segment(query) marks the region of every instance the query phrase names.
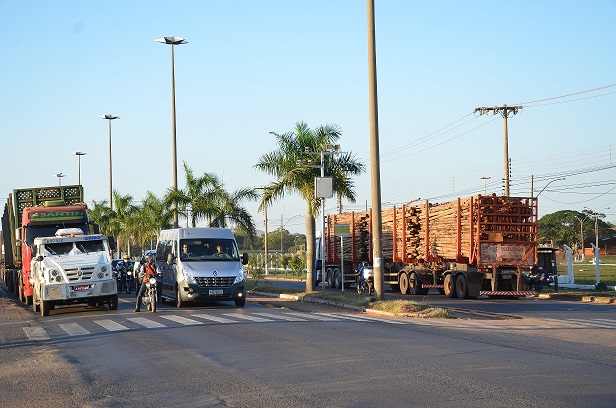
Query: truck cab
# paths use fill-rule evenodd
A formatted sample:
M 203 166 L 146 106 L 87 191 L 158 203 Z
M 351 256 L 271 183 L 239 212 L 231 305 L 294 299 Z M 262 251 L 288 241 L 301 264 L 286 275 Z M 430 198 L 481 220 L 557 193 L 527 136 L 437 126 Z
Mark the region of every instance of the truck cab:
M 30 280 L 33 290 L 33 310 L 46 317 L 55 305 L 63 304 L 86 303 L 91 306 L 107 304 L 111 310 L 117 309 L 118 305 L 117 285 L 112 273 L 110 249 L 106 237 L 100 234 L 86 235 L 81 229 L 75 228 L 59 229 L 54 236 L 35 238 L 32 247 L 32 255 Z

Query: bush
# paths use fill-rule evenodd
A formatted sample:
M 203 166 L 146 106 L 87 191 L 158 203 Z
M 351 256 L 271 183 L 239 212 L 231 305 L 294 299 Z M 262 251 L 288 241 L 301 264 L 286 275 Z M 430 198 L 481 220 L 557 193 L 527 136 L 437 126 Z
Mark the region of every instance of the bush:
M 607 283 L 602 281 L 595 285 L 595 290 L 607 291 Z

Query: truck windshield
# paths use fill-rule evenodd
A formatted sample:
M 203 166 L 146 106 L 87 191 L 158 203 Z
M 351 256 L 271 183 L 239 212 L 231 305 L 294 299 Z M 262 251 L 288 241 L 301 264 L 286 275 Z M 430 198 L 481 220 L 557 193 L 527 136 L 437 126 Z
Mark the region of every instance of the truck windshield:
M 73 243 L 71 242 L 63 242 L 59 243 L 51 243 L 45 244 L 45 248 L 47 252 L 51 253 L 53 255 L 65 255 L 69 253 L 73 248 Z
M 202 239 L 185 239 L 180 241 L 180 260 L 199 261 L 240 261 L 238 250 L 234 240 L 230 239 L 219 239 L 206 238 Z
M 80 228 L 84 234 L 90 234 L 89 225 L 86 223 L 54 223 L 52 224 L 30 224 L 26 226 L 26 241 L 27 245 L 32 246 L 35 238 L 40 237 L 51 237 L 55 236 L 57 230 L 65 228 Z
M 99 252 L 103 251 L 105 250 L 104 245 L 102 240 L 93 240 L 89 241 L 84 241 L 76 242 L 75 244 L 78 250 L 79 250 L 84 253 Z

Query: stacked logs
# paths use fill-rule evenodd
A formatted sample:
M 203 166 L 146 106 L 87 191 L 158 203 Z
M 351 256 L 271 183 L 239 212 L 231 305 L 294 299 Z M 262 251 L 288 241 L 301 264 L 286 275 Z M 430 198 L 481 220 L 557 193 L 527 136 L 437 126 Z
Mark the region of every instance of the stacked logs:
M 536 208 L 532 198 L 503 197 L 492 195 L 490 196 L 476 196 L 441 204 L 432 204 L 428 203 L 391 208 L 382 211 L 382 256 L 384 261 L 407 262 L 423 262 L 435 260 L 447 260 L 458 261 L 471 258 L 471 237 L 479 232 L 479 242 L 530 241 L 536 240 Z M 348 238 L 344 240 L 344 259 L 355 262 L 372 259 L 370 212 L 349 213 L 328 216 L 328 223 L 333 227 L 328 229 L 328 254 L 339 253 L 339 239 L 334 238 L 333 223 L 351 225 L 352 242 Z M 426 220 L 428 226 L 426 235 Z

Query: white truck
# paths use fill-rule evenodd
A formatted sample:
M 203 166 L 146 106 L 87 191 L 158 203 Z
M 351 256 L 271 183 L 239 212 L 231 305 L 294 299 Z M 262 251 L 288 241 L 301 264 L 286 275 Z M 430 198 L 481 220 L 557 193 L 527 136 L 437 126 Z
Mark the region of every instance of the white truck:
M 33 288 L 33 309 L 35 313 L 40 312 L 42 316 L 48 316 L 55 305 L 64 304 L 86 303 L 90 306 L 102 306 L 107 304 L 111 310 L 117 310 L 118 304 L 117 283 L 112 273 L 110 249 L 106 236 L 98 234 L 85 235 L 81 229 L 75 228 L 57 230 L 55 236 L 35 238 L 32 250 L 31 274 L 30 278 Z M 113 248 L 113 239 L 110 243 Z

